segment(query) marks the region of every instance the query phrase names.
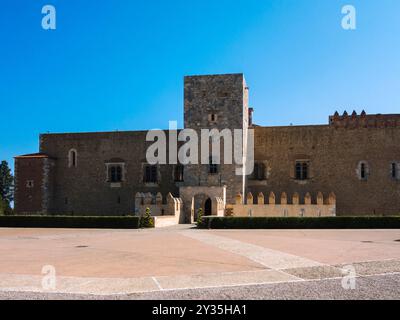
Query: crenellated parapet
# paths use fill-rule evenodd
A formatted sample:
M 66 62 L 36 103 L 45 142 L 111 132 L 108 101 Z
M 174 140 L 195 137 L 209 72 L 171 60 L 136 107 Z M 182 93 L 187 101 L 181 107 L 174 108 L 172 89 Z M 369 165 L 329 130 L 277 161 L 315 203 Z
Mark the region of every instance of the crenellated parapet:
M 308 192 L 302 197 L 296 192 L 292 193 L 290 199 L 285 191 L 280 194 L 280 198 L 276 197 L 274 192 L 270 191 L 268 198 L 268 203 L 265 203 L 265 198 L 263 193 L 261 191 L 257 196 L 257 202 L 250 191 L 246 196 L 246 203 L 242 204 L 242 196 L 239 192 L 236 197 L 236 204 L 228 205 L 226 207 L 230 215 L 237 216 L 256 216 L 260 217 L 264 216 L 279 217 L 294 217 L 298 216 L 305 217 L 313 217 L 336 216 L 336 195 L 332 192 L 324 197 L 323 193 L 319 192 L 314 195 Z
M 400 114 L 373 114 L 369 115 L 363 110 L 360 115 L 355 111 L 353 111 L 350 116 L 346 111 L 341 115 L 336 111 L 334 115 L 329 117 L 329 125 L 338 128 L 377 128 L 396 127 L 400 127 Z
M 160 192 L 156 193 L 142 193 L 138 192 L 135 196 L 135 214 L 139 215 L 143 215 L 148 207 L 149 208 L 152 216 L 167 216 L 174 215 L 181 212 L 183 205 L 182 199 L 174 197 L 171 193 L 167 194 L 164 202 L 164 198 Z

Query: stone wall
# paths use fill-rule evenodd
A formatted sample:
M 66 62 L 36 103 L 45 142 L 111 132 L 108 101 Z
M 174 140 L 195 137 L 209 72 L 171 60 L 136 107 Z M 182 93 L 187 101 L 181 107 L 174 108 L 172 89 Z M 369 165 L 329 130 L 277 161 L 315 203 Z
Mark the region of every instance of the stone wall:
M 400 214 L 400 180 L 391 177 L 391 163 L 400 161 L 400 127 L 374 128 L 338 128 L 334 126 L 323 125 L 321 126 L 260 127 L 255 127 L 255 159 L 265 163 L 268 173 L 264 181 L 249 180 L 248 190 L 255 194 L 262 192 L 266 195 L 273 190 L 277 194 L 284 192 L 291 194 L 298 192 L 303 199 L 307 191 L 315 195 L 320 191 L 326 195 L 333 191 L 337 197 L 337 215 L 387 215 Z M 295 163 L 297 159 L 309 159 L 309 179 L 305 181 L 296 181 L 294 174 Z M 367 163 L 369 172 L 367 179 L 360 179 L 358 169 L 360 161 Z
M 159 182 L 154 184 L 145 183 L 143 179 L 146 160 L 146 151 L 151 142 L 146 142 L 146 131 L 131 132 L 78 133 L 72 134 L 45 134 L 40 136 L 40 151 L 56 159 L 55 162 L 53 196 L 50 206 L 53 213 L 62 214 L 93 215 L 123 215 L 135 213 L 135 193 L 140 192 L 146 192 L 167 194 L 171 192 L 177 197 L 178 191 L 173 175 L 174 165 L 158 165 L 158 172 Z M 106 164 L 110 162 L 124 162 L 124 180 L 119 184 L 113 184 L 107 181 L 107 171 Z M 74 148 L 77 152 L 77 167 L 70 167 L 68 161 L 68 152 Z
M 238 194 L 236 197 L 236 203 L 232 205 L 227 205 L 226 210 L 227 215 L 231 216 L 242 217 L 252 216 L 253 217 L 319 217 L 336 216 L 336 197 L 334 193 L 330 193 L 328 197 L 324 199 L 323 193 L 318 192 L 313 199 L 310 193 L 306 193 L 305 197 L 301 200 L 298 193 L 294 193 L 289 201 L 287 193 L 283 192 L 278 199 L 272 191 L 269 195 L 267 204 L 263 193 L 259 193 L 256 200 L 251 193 L 248 193 L 246 203 L 242 205 L 242 195 Z

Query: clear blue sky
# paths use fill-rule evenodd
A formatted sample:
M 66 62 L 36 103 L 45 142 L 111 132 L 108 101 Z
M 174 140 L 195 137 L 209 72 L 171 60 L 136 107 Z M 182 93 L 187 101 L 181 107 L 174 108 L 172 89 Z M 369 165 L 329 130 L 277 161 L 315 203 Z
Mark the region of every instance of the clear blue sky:
M 12 156 L 38 151 L 38 134 L 45 132 L 70 132 L 166 128 L 170 119 L 182 124 L 183 94 L 183 76 L 193 74 L 244 72 L 250 88 L 251 106 L 255 107 L 255 123 L 263 125 L 315 124 L 327 123 L 328 116 L 336 110 L 365 110 L 369 113 L 400 113 L 400 1 L 396 0 L 203 0 L 199 1 L 73 0 L 2 0 L 0 14 L 0 105 L 1 111 L 0 158 L 13 163 Z M 346 4 L 353 4 L 357 10 L 357 31 L 346 31 L 341 28 L 341 7 Z M 41 7 L 47 4 L 55 5 L 57 12 L 57 31 L 46 31 L 41 28 Z

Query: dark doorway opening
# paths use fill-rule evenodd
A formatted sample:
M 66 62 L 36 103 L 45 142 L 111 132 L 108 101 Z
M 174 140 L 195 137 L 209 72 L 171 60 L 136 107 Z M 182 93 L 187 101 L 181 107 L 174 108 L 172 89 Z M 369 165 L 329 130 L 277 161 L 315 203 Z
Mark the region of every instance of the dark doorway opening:
M 205 202 L 204 215 L 206 216 L 210 216 L 212 213 L 212 202 L 210 198 L 208 198 Z

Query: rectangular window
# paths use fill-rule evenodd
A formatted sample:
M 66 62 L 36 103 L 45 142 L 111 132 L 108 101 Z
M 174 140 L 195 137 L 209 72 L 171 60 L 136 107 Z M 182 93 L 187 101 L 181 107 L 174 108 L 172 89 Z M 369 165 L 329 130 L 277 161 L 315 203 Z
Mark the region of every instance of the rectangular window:
M 307 162 L 297 161 L 295 167 L 295 176 L 296 180 L 307 180 L 309 177 L 309 163 Z
M 211 156 L 209 159 L 209 174 L 217 174 L 218 172 L 218 165 L 213 162 L 215 162 Z
M 157 166 L 153 165 L 149 165 L 145 167 L 144 180 L 145 183 L 157 183 Z
M 258 162 L 254 163 L 253 179 L 256 180 L 261 180 L 259 181 L 265 180 L 265 167 L 264 163 L 261 163 Z
M 184 180 L 184 166 L 180 164 L 179 164 L 175 166 L 174 178 L 175 182 L 183 182 Z
M 114 166 L 110 166 L 110 170 L 109 177 L 111 182 L 113 183 L 117 183 L 122 181 L 122 168 L 120 165 L 116 165 Z

